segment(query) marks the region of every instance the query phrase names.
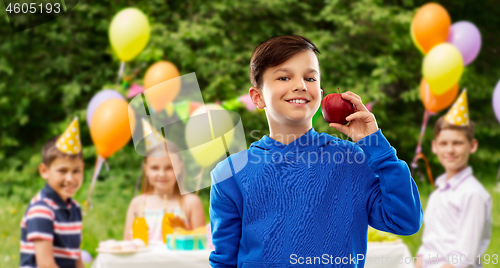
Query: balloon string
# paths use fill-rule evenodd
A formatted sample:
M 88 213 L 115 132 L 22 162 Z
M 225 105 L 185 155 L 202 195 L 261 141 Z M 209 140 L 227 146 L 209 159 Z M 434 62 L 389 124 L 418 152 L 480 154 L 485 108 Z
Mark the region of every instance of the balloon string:
M 419 136 L 419 140 L 416 148 L 415 155 L 415 156 L 411 164 L 412 169 L 417 167 L 418 154 L 421 152 L 421 146 L 427 123 L 428 119 L 430 115 L 428 111 L 426 109 L 424 113 L 423 120 Z
M 497 174 L 496 183 L 498 184 L 500 181 L 500 167 L 499 165 L 499 169 Z
M 102 166 L 105 161 L 105 159 L 101 156 L 99 155 L 96 161 L 96 162 L 93 175 L 91 184 L 89 190 L 87 200 L 85 204 L 84 214 L 86 214 L 89 208 L 92 209 L 91 197 L 95 183 L 100 172 Z
M 435 189 L 435 184 L 433 178 L 432 172 L 430 166 L 430 165 L 427 159 L 423 153 L 419 153 L 418 158 L 418 159 L 422 159 L 425 162 L 427 174 L 431 183 L 431 184 Z
M 201 185 L 201 182 L 203 177 L 202 174 L 203 176 L 204 167 L 202 167 L 200 171 L 200 172 L 197 177 L 199 177 L 198 180 L 197 186 L 197 190 L 196 195 L 198 195 L 199 194 L 199 190 Z
M 120 83 L 120 80 L 122 76 L 124 71 L 125 63 L 123 60 L 120 65 L 120 66 L 117 78 L 117 83 Z
M 143 173 L 143 165 L 141 165 L 140 170 L 140 172 L 138 178 L 137 178 L 135 187 L 134 194 L 133 196 L 135 197 L 137 192 L 138 192 Z
M 110 169 L 108 164 L 106 160 L 103 158 L 102 160 L 105 166 L 107 171 L 111 170 Z
M 421 127 L 421 131 L 420 131 L 418 144 L 416 148 L 415 155 L 411 164 L 412 169 L 412 173 L 414 173 L 415 169 L 418 167 L 417 162 L 420 158 L 421 159 L 425 162 L 427 173 L 428 176 L 432 186 L 435 187 L 435 186 L 430 165 L 427 159 L 423 153 L 422 152 L 422 146 L 421 148 L 422 143 L 429 117 L 435 113 L 430 112 L 426 110 L 425 111 L 423 117 L 423 121 Z

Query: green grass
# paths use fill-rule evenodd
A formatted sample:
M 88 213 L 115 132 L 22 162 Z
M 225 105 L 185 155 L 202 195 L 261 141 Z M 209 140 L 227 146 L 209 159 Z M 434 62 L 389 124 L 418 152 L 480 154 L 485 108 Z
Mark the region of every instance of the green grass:
M 91 253 L 93 257 L 97 255 L 95 251 L 100 241 L 108 239 L 122 240 L 126 211 L 129 203 L 133 196 L 134 178 L 130 176 L 124 176 L 124 171 L 111 170 L 107 179 L 97 183 L 92 199 L 94 207 L 84 218 L 82 248 Z M 27 205 L 14 195 L 9 198 L 0 197 L 0 267 L 18 267 L 19 260 L 20 221 Z M 494 238 L 500 236 L 500 214 L 498 210 L 500 206 L 500 193 L 494 191 L 494 182 L 496 170 L 483 174 L 479 171 L 475 171 L 475 175 L 479 178 L 492 197 L 493 201 L 493 228 L 492 239 L 486 254 L 500 254 L 500 240 Z M 411 236 L 402 236 L 403 241 L 409 248 L 412 254 L 415 255 L 421 243 L 423 228 L 416 234 Z M 419 190 L 423 207 L 427 205 L 427 199 L 433 188 L 427 183 L 418 182 Z M 200 196 L 206 212 L 207 222 L 209 221 L 208 209 L 209 203 L 209 188 L 200 191 Z M 86 198 L 89 182 L 87 178 L 85 183 L 75 198 L 80 203 Z M 483 267 L 494 267 L 493 263 Z

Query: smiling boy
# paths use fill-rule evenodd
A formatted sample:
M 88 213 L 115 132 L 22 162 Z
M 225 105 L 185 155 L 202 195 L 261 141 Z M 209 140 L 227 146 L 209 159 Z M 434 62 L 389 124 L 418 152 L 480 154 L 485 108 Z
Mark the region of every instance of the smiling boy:
M 275 268 L 293 267 L 297 264 L 314 264 L 306 267 L 331 267 L 340 265 L 330 260 L 342 260 L 342 267 L 363 267 L 367 244 L 368 224 L 378 229 L 402 235 L 411 235 L 418 231 L 422 222 L 422 211 L 418 191 L 406 163 L 397 158 L 395 149 L 388 143 L 378 127 L 374 115 L 367 110 L 359 96 L 351 92 L 342 93 L 342 97 L 354 105 L 355 113 L 348 116 L 349 126 L 329 124 L 352 138 L 355 142 L 345 141 L 327 134 L 316 132 L 312 126 L 312 118 L 319 107 L 323 93 L 320 84 L 320 70 L 317 56 L 318 50 L 312 42 L 302 36 L 277 36 L 263 42 L 253 51 L 250 67 L 251 88 L 249 92 L 254 104 L 266 112 L 270 133 L 251 145 L 249 149 L 238 153 L 219 163 L 211 173 L 212 181 L 210 208 L 212 239 L 215 249 L 208 258 L 212 267 L 271 267 Z M 322 258 L 320 263 L 307 263 L 302 260 L 319 260 L 325 253 L 335 258 Z
M 450 110 L 446 115 L 438 119 L 434 131 L 434 139 L 432 143 L 432 150 L 446 171 L 435 180 L 437 188 L 430 196 L 424 215 L 425 225 L 422 241 L 423 242 L 417 254 L 424 263 L 418 263 L 416 267 L 435 268 L 443 268 L 482 267 L 483 254 L 488 247 L 491 237 L 491 197 L 478 180 L 474 177 L 472 167 L 468 165 L 469 156 L 478 149 L 478 142 L 474 137 L 474 123 L 468 119 L 466 92 L 464 91 Z
M 82 218 L 80 207 L 72 198 L 81 186 L 83 179 L 83 172 L 84 164 L 81 149 L 77 119 L 75 119 L 62 135 L 50 139 L 44 146 L 42 150 L 42 162 L 39 166 L 39 173 L 46 182 L 45 186 L 31 201 L 21 221 L 20 267 L 59 268 L 84 268 L 80 253 Z

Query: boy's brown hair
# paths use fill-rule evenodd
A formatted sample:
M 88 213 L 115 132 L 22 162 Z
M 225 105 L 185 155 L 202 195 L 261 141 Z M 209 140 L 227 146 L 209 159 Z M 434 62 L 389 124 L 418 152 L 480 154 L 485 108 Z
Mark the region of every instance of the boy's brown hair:
M 311 41 L 304 37 L 296 35 L 287 35 L 285 36 L 275 36 L 259 44 L 252 53 L 250 64 L 250 79 L 252 86 L 256 87 L 260 89 L 262 85 L 263 75 L 266 69 L 277 66 L 281 64 L 297 54 L 308 49 L 312 50 L 316 55 L 320 53 L 316 46 Z
M 48 167 L 58 158 L 66 158 L 75 159 L 79 158 L 83 160 L 83 155 L 81 150 L 78 154 L 67 154 L 63 152 L 62 152 L 56 147 L 56 143 L 60 136 L 56 136 L 48 140 L 44 145 L 42 149 L 42 163 Z
M 440 132 L 443 130 L 447 129 L 456 130 L 461 132 L 466 136 L 468 141 L 471 142 L 474 140 L 474 122 L 469 119 L 469 125 L 467 126 L 461 126 L 449 123 L 444 120 L 445 116 L 441 116 L 437 121 L 434 128 L 434 138 L 437 138 Z

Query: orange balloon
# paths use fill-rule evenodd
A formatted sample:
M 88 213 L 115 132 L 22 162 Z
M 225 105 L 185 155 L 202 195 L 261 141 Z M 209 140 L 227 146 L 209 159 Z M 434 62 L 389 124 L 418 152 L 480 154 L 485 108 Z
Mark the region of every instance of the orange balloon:
M 413 42 L 417 49 L 424 55 L 426 54 L 423 49 L 417 41 L 415 37 L 414 31 L 412 25 L 410 27 L 410 35 Z
M 99 155 L 105 158 L 107 158 L 127 144 L 132 135 L 131 129 L 135 129 L 136 120 L 134 111 L 129 106 L 125 100 L 117 99 L 110 99 L 99 105 L 93 114 L 90 127 L 90 134 Z
M 436 96 L 432 94 L 430 87 L 425 78 L 422 78 L 420 85 L 420 97 L 423 104 L 426 110 L 432 112 L 436 113 L 450 106 L 456 98 L 458 94 L 458 90 L 459 86 L 458 83 L 453 86 L 444 93 L 444 94 Z
M 421 7 L 414 16 L 411 26 L 411 31 L 414 36 L 415 40 L 420 46 L 426 55 L 435 45 L 445 42 L 448 36 L 451 23 L 451 19 L 445 8 L 438 4 L 434 3 L 428 3 Z
M 144 82 L 145 94 L 149 105 L 153 107 L 156 112 L 158 112 L 165 108 L 166 104 L 172 102 L 176 98 L 179 93 L 181 85 L 180 73 L 175 65 L 167 61 L 161 61 L 150 66 L 145 75 Z

